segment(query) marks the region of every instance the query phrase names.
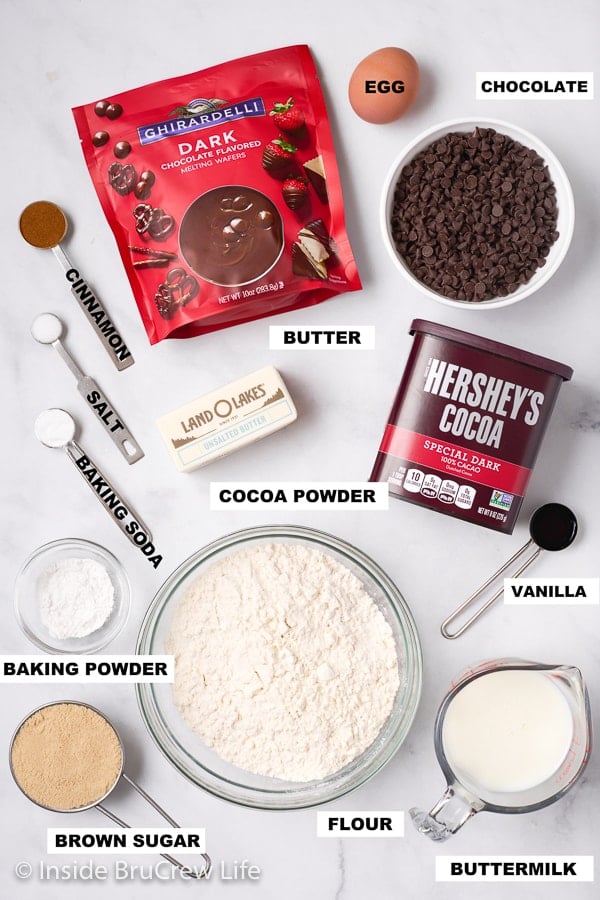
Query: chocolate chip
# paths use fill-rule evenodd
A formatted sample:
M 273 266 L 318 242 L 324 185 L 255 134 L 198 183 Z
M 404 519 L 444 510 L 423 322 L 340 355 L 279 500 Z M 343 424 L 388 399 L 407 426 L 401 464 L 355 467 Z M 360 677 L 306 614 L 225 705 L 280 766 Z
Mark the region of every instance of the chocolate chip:
M 108 142 L 109 138 L 109 133 L 106 131 L 98 131 L 93 135 L 92 140 L 92 144 L 96 147 L 102 147 Z
M 240 217 L 236 217 L 230 220 L 230 224 L 233 231 L 239 234 L 245 234 L 249 229 L 249 224 L 244 218 Z
M 274 218 L 271 212 L 266 210 L 262 210 L 258 212 L 257 219 L 260 226 L 265 229 L 268 229 L 272 227 L 274 223 Z
M 115 144 L 113 151 L 116 158 L 122 159 L 129 155 L 132 149 L 130 143 L 126 141 L 120 141 Z
M 251 205 L 248 199 L 245 195 L 239 195 L 234 198 L 232 204 L 233 210 L 239 211 L 243 211 L 249 209 Z
M 113 120 L 118 118 L 122 114 L 123 110 L 121 105 L 117 103 L 108 104 L 105 110 L 105 114 L 109 119 Z
M 140 180 L 136 185 L 134 189 L 134 194 L 137 199 L 144 199 L 148 198 L 151 192 L 151 186 L 148 182 Z
M 141 173 L 139 177 L 139 180 L 134 189 L 135 196 L 139 199 L 146 199 L 150 196 L 152 187 L 155 182 L 155 174 L 148 170 Z

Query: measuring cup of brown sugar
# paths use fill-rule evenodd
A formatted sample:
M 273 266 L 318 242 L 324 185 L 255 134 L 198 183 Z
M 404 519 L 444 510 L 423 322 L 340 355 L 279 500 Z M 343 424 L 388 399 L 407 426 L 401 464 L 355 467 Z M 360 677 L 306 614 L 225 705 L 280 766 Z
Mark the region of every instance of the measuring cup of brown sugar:
M 58 701 L 40 707 L 28 715 L 17 728 L 10 744 L 9 762 L 12 775 L 18 787 L 33 803 L 53 812 L 70 813 L 96 808 L 115 823 L 124 828 L 132 827 L 104 806 L 104 802 L 121 778 L 137 791 L 173 828 L 179 828 L 178 824 L 135 782 L 123 772 L 124 758 L 123 746 L 117 731 L 107 718 L 92 706 L 74 701 Z M 201 854 L 204 862 L 202 869 L 197 871 L 168 854 L 160 855 L 192 878 L 202 878 L 208 875 L 212 862 L 207 854 Z

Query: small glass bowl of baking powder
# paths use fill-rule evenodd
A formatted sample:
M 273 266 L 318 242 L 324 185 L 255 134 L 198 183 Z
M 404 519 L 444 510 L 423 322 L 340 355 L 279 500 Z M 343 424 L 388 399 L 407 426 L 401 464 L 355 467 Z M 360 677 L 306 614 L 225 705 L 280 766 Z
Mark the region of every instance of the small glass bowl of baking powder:
M 16 578 L 14 595 L 16 616 L 24 634 L 31 642 L 43 651 L 60 654 L 81 654 L 97 652 L 114 639 L 124 626 L 129 613 L 131 589 L 128 577 L 120 562 L 110 551 L 95 543 L 82 539 L 68 538 L 47 543 L 36 549 L 23 564 Z

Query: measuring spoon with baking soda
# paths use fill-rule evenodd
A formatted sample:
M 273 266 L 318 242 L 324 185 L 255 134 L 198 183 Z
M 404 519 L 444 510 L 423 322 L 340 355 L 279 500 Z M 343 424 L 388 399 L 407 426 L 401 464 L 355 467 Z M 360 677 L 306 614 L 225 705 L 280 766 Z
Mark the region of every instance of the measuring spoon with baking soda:
M 31 326 L 31 334 L 38 343 L 53 346 L 77 380 L 77 388 L 97 417 L 110 437 L 129 464 L 135 463 L 144 456 L 142 449 L 126 426 L 122 418 L 117 412 L 95 380 L 83 373 L 60 339 L 63 333 L 63 324 L 56 315 L 45 313 L 36 317 Z
M 102 305 L 78 270 L 74 267 L 61 246 L 68 230 L 68 220 L 62 209 L 54 203 L 47 201 L 36 201 L 27 206 L 20 215 L 19 228 L 23 239 L 32 246 L 42 249 L 51 249 L 63 269 L 71 291 L 103 345 L 118 370 L 122 370 L 134 364 L 134 359 L 117 329 Z
M 139 535 L 144 533 L 148 541 L 152 540 L 151 532 L 133 508 L 113 486 L 92 459 L 86 454 L 75 440 L 76 424 L 72 416 L 67 412 L 59 408 L 51 408 L 40 413 L 35 422 L 35 435 L 41 443 L 50 448 L 63 448 L 92 491 L 127 538 L 136 546 L 140 546 Z

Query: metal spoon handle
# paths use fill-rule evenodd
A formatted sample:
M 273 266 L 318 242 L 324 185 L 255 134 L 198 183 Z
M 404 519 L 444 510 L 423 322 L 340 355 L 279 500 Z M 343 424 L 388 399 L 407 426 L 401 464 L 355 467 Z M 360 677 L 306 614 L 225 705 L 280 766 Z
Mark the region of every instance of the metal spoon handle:
M 118 413 L 94 379 L 84 374 L 73 357 L 68 351 L 60 339 L 53 341 L 52 345 L 77 380 L 77 389 L 96 416 L 107 433 L 122 455 L 130 465 L 144 457 L 143 451 L 125 424 L 124 420 Z
M 78 303 L 102 343 L 117 369 L 122 370 L 134 364 L 134 359 L 125 342 L 101 303 L 80 273 L 71 263 L 61 246 L 57 245 L 51 249 L 64 270 L 66 278 L 73 296 Z
M 75 360 L 67 350 L 61 340 L 59 339 L 52 342 L 52 345 L 77 380 L 84 378 L 84 372 L 79 367 Z
M 113 486 L 95 463 L 73 439 L 65 447 L 65 451 L 92 491 L 124 534 L 134 545 L 139 547 L 139 543 L 135 538 L 140 532 L 144 532 L 150 542 L 152 539 L 151 532 L 132 507 Z
M 129 464 L 133 464 L 144 456 L 143 451 L 125 424 L 123 420 L 96 382 L 89 376 L 82 376 L 77 383 L 77 389 L 96 416 L 111 439 Z

